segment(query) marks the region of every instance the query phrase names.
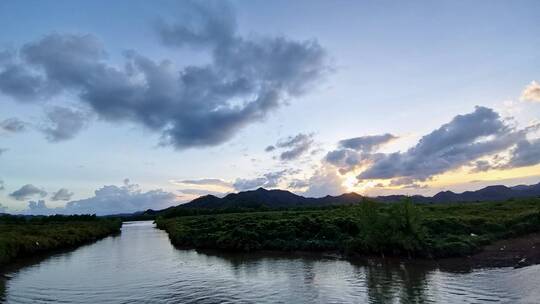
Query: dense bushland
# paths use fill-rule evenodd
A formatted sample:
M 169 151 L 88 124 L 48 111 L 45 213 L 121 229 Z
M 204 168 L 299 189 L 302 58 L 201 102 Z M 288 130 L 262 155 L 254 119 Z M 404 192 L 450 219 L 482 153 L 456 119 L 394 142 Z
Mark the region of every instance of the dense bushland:
M 167 231 L 172 242 L 177 246 L 184 247 L 246 251 L 259 250 L 281 250 L 338 251 L 348 254 L 382 254 L 431 257 L 461 256 L 473 253 L 481 247 L 495 240 L 522 235 L 540 230 L 540 199 L 524 199 L 504 202 L 496 202 L 428 205 L 414 204 L 410 201 L 390 204 L 365 201 L 361 204 L 331 208 L 282 211 L 231 213 L 190 216 L 181 216 L 174 218 L 160 218 L 156 220 L 158 227 Z
M 0 265 L 5 264 L 17 257 L 30 255 L 41 252 L 45 252 L 57 249 L 70 248 L 95 240 L 120 231 L 121 221 L 116 219 L 106 219 L 98 218 L 93 215 L 69 216 L 62 216 L 61 215 L 44 217 L 0 216 Z

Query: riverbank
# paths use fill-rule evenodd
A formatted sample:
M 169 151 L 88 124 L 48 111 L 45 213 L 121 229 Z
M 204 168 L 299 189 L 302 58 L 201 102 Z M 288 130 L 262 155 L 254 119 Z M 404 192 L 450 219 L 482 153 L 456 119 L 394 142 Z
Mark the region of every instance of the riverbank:
M 540 233 L 534 233 L 523 236 L 497 241 L 491 244 L 484 246 L 481 251 L 473 255 L 460 260 L 461 263 L 466 263 L 472 268 L 499 267 L 513 267 L 518 268 L 533 265 L 540 264 Z
M 5 216 L 0 218 L 0 267 L 4 266 L 18 258 L 37 254 L 41 254 L 62 249 L 74 248 L 79 246 L 119 232 L 122 224 L 120 220 L 96 218 L 95 216 L 58 216 L 34 218 L 22 218 Z
M 510 267 L 518 268 L 540 264 L 540 233 L 534 233 L 520 237 L 496 241 L 495 243 L 485 246 L 478 252 L 469 256 L 432 259 L 417 257 L 409 257 L 370 255 L 346 255 L 341 252 L 335 251 L 298 251 L 262 250 L 247 252 L 239 252 L 223 251 L 216 249 L 199 249 L 198 252 L 211 256 L 216 256 L 224 258 L 239 258 L 249 260 L 254 260 L 266 258 L 302 258 L 332 260 L 346 260 L 354 264 L 364 265 L 371 264 L 376 264 L 381 265 L 386 264 L 399 265 L 403 263 L 407 265 L 414 264 L 430 269 L 439 269 L 446 272 L 455 273 L 469 272 L 475 269 L 487 268 Z M 176 247 L 179 249 L 186 249 L 186 247 Z
M 414 205 L 409 202 L 390 204 L 367 202 L 358 205 L 315 210 L 267 212 L 256 212 L 177 217 L 170 219 L 156 219 L 157 226 L 167 232 L 172 243 L 178 247 L 250 252 L 263 250 L 282 251 L 336 252 L 344 256 L 387 256 L 428 259 L 467 258 L 471 264 L 478 266 L 513 266 L 525 257 L 524 263 L 534 263 L 540 255 L 535 248 L 524 246 L 529 234 L 540 231 L 540 199 L 528 199 L 504 202 L 426 205 Z M 517 248 L 503 253 L 496 250 L 501 243 L 508 248 Z

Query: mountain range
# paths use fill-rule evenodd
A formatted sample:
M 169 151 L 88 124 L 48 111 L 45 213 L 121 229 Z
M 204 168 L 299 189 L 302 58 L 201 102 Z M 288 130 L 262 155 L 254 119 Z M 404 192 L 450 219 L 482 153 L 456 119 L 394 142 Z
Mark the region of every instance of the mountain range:
M 228 194 L 222 198 L 211 195 L 202 196 L 184 204 L 175 207 L 167 208 L 198 209 L 252 208 L 284 208 L 295 207 L 345 205 L 360 203 L 365 196 L 352 192 L 343 194 L 336 196 L 327 196 L 319 198 L 313 198 L 301 196 L 285 190 L 269 190 L 262 188 L 254 190 Z M 440 192 L 431 197 L 418 195 L 410 196 L 414 202 L 423 203 L 441 203 L 464 202 L 497 201 L 503 201 L 514 198 L 540 197 L 540 183 L 533 185 L 522 185 L 511 187 L 500 185 L 486 187 L 479 190 L 460 193 L 449 191 Z M 369 197 L 370 199 L 381 202 L 397 202 L 409 196 L 402 195 L 390 195 L 388 196 Z

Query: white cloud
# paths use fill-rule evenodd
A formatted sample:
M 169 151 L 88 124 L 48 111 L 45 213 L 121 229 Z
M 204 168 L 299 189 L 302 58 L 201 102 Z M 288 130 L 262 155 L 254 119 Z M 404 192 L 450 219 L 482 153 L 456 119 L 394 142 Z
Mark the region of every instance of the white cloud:
M 536 102 L 540 102 L 540 84 L 536 81 L 532 81 L 523 91 L 521 96 L 520 99 L 524 101 Z
M 338 195 L 347 191 L 343 185 L 343 178 L 332 168 L 328 166 L 323 166 L 309 179 L 308 184 L 308 188 L 303 194 L 308 197 L 322 197 L 328 195 Z
M 68 202 L 65 207 L 51 208 L 47 207 L 44 200 L 36 201 L 30 201 L 27 209 L 22 212 L 25 214 L 93 214 L 102 215 L 126 213 L 130 213 L 152 209 L 157 210 L 166 208 L 170 206 L 178 204 L 177 196 L 172 193 L 157 189 L 144 192 L 135 184 L 129 184 L 129 180 L 125 180 L 124 186 L 108 185 L 96 190 L 94 196 L 84 199 L 72 201 Z

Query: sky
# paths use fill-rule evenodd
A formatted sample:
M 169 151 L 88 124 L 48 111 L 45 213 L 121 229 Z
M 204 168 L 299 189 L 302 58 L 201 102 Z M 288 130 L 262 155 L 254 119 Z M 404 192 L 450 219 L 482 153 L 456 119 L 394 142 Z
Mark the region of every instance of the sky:
M 76 213 L 110 214 L 162 208 L 189 201 L 203 194 L 219 195 L 261 187 L 285 189 L 307 196 L 317 197 L 354 191 L 366 195 L 407 194 L 432 195 L 442 190 L 465 191 L 495 184 L 514 185 L 540 183 L 540 25 L 537 1 L 128 1 L 1 1 L 0 6 L 0 212 L 31 214 Z

